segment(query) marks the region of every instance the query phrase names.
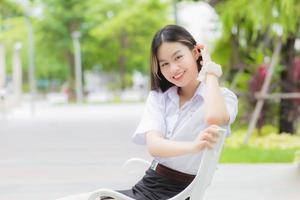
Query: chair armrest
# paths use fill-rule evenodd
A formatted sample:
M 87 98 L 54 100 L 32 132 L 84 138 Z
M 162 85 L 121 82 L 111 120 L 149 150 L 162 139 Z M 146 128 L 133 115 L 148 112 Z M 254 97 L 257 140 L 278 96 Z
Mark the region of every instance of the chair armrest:
M 151 166 L 151 163 L 150 162 L 140 158 L 132 158 L 130 159 L 129 159 L 123 164 L 122 169 L 123 173 L 128 176 L 126 176 L 127 181 L 129 185 L 135 184 L 145 175 L 145 171 Z
M 122 168 L 126 169 L 127 168 L 134 166 L 138 166 L 147 168 L 150 167 L 151 163 L 150 162 L 140 158 L 131 158 L 129 159 L 123 164 Z
M 140 158 L 130 158 L 123 164 L 122 169 L 126 171 L 129 174 L 135 173 L 134 174 L 141 172 L 145 172 L 147 168 L 148 168 L 152 165 L 151 164 L 150 162 Z

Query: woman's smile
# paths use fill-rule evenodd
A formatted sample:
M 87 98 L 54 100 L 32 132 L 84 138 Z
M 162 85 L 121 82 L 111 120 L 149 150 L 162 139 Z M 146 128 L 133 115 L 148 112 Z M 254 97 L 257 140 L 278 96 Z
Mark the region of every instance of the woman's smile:
M 174 80 L 178 81 L 182 79 L 185 73 L 185 71 L 181 71 L 183 72 L 178 73 L 172 77 Z

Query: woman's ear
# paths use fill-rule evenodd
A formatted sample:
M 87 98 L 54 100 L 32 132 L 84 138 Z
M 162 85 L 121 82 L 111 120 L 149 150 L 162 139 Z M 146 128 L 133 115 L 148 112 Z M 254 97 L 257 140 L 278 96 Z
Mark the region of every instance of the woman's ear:
M 204 47 L 204 45 L 202 44 L 196 44 L 195 46 L 194 44 L 193 54 L 195 59 L 198 60 L 202 53 L 201 54 L 201 49 L 205 48 Z
M 200 49 L 199 49 L 195 46 L 193 50 L 192 51 L 193 56 L 197 61 L 198 59 L 201 55 Z

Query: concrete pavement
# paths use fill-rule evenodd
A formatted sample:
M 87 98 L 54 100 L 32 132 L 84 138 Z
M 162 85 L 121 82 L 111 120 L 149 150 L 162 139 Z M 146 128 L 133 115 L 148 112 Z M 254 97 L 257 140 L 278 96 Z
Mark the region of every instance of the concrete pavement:
M 34 117 L 31 116 L 27 107 L 20 108 L 7 114 L 6 118 L 0 121 L 0 200 L 49 200 L 72 194 L 91 191 L 102 187 L 118 189 L 127 188 L 134 183 L 121 170 L 122 162 L 131 157 L 140 157 L 149 160 L 151 159 L 143 146 L 134 145 L 130 138 L 137 125 L 143 110 L 143 104 L 112 105 L 108 105 L 56 106 L 40 105 Z M 219 165 L 212 184 L 208 190 L 206 196 L 210 200 L 226 199 L 235 200 L 300 200 L 300 172 L 294 164 L 264 164 L 254 165 L 232 164 Z

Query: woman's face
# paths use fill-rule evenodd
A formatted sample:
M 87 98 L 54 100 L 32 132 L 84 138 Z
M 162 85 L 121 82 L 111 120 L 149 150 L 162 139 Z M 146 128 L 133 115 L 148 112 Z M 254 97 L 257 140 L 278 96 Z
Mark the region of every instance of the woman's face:
M 158 49 L 157 57 L 159 62 L 159 66 L 161 71 L 163 75 L 168 81 L 172 83 L 178 87 L 184 87 L 193 81 L 197 81 L 196 80 L 198 74 L 197 65 L 197 61 L 199 54 L 195 49 L 191 51 L 188 47 L 178 42 L 164 42 Z

